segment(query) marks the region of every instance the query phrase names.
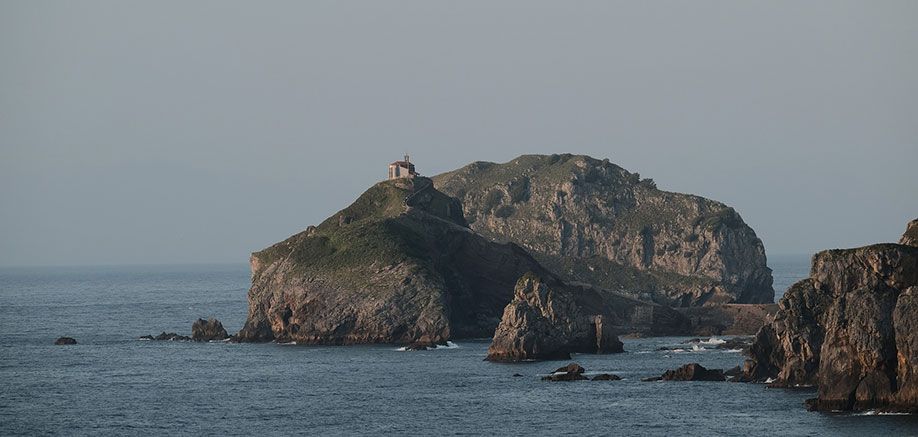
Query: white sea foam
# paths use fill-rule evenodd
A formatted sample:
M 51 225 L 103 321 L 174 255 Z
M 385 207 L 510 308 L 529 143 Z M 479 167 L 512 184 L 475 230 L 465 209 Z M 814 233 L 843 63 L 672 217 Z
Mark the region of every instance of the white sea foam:
M 700 343 L 698 344 L 705 345 L 718 345 L 726 343 L 726 341 L 715 337 L 711 337 L 710 339 L 698 342 Z
M 770 377 L 766 379 L 764 383 L 769 384 L 775 381 L 773 378 Z
M 875 410 L 869 410 L 861 412 L 853 413 L 852 412 L 851 416 L 907 416 L 912 414 L 905 412 L 883 412 Z
M 697 352 L 703 351 L 707 350 L 705 348 L 698 345 L 693 345 L 692 347 L 692 351 Z
M 723 353 L 738 353 L 742 352 L 742 349 L 730 349 L 728 350 L 724 350 Z
M 686 350 L 684 349 L 678 348 L 680 349 L 673 349 L 673 352 L 686 352 Z
M 427 348 L 426 350 L 432 350 L 451 349 L 455 349 L 460 348 L 460 346 L 448 340 L 445 345 L 436 345 L 436 347 Z M 405 351 L 409 351 L 408 346 L 403 346 L 405 347 L 400 347 L 395 350 L 403 352 Z

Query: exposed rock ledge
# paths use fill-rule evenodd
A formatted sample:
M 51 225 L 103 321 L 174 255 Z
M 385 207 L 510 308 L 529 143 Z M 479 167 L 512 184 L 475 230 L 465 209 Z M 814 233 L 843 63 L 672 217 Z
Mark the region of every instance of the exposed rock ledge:
M 760 381 L 773 378 L 773 385 L 781 387 L 818 386 L 818 397 L 808 403 L 812 408 L 823 410 L 849 410 L 880 409 L 894 411 L 918 411 L 918 247 L 901 244 L 880 244 L 854 249 L 824 251 L 814 255 L 810 277 L 793 285 L 781 300 L 775 320 L 761 329 L 757 335 L 744 370 L 746 379 Z M 915 244 L 909 235 L 915 228 L 914 221 L 901 241 Z

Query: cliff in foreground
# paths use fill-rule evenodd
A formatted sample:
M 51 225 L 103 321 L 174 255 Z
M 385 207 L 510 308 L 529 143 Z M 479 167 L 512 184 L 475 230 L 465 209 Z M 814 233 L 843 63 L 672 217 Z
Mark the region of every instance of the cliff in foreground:
M 824 251 L 814 255 L 810 277 L 793 285 L 779 303 L 779 310 L 773 322 L 763 327 L 756 336 L 745 371 L 747 380 L 771 380 L 773 385 L 783 387 L 816 385 L 819 395 L 809 403 L 812 408 L 823 410 L 862 410 L 876 408 L 893 411 L 918 411 L 918 247 L 907 237 L 915 228 L 912 224 L 901 241 L 912 244 L 880 244 L 853 249 Z

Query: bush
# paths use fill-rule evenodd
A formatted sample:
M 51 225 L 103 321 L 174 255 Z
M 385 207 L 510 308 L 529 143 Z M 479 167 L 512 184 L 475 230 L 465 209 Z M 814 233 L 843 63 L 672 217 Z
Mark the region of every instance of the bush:
M 499 218 L 506 218 L 510 216 L 515 212 L 515 207 L 508 205 L 503 205 L 497 209 L 494 213 L 495 216 Z

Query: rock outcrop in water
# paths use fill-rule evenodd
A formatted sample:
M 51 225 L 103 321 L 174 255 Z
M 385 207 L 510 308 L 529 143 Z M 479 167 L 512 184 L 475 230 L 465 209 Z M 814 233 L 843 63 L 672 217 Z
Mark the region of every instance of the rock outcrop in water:
M 162 333 L 155 336 L 151 335 L 145 335 L 138 338 L 141 340 L 166 341 L 192 341 L 191 337 L 186 336 L 175 333 L 166 333 L 164 330 Z
M 438 189 L 461 200 L 472 229 L 493 240 L 514 242 L 529 250 L 543 266 L 561 275 L 563 280 L 589 283 L 607 289 L 628 293 L 635 297 L 673 306 L 690 306 L 725 303 L 773 303 L 772 272 L 767 266 L 763 244 L 734 210 L 721 203 L 695 196 L 658 190 L 652 182 L 611 163 L 584 156 L 566 155 L 525 155 L 505 164 L 478 162 L 433 178 Z
M 60 337 L 53 343 L 56 345 L 76 345 L 77 341 L 73 338 L 69 337 Z
M 859 410 L 877 408 L 900 411 L 918 411 L 918 247 L 902 244 L 878 244 L 854 249 L 825 251 L 814 255 L 810 277 L 793 285 L 781 300 L 775 320 L 761 329 L 757 335 L 745 368 L 746 379 L 759 381 L 771 378 L 775 387 L 818 385 L 818 397 L 809 403 L 811 407 L 822 410 Z M 908 234 L 900 241 L 911 243 Z
M 726 381 L 726 377 L 721 369 L 708 369 L 697 363 L 690 363 L 673 370 L 669 370 L 659 377 L 644 378 L 641 380 L 647 382 L 656 381 Z
M 303 344 L 395 343 L 424 345 L 441 344 L 448 339 L 491 336 L 499 323 L 502 310 L 512 299 L 514 283 L 526 272 L 548 273 L 518 245 L 491 242 L 468 228 L 458 201 L 436 190 L 429 179 L 419 178 L 383 181 L 369 189 L 351 205 L 321 223 L 251 256 L 252 286 L 249 292 L 249 314 L 245 325 L 238 335 L 240 341 L 293 341 Z
M 588 291 L 568 286 L 553 276 L 540 277 L 528 272 L 517 283 L 513 299 L 506 308 L 488 351 L 487 361 L 516 361 L 538 359 L 569 359 L 571 353 L 604 353 L 623 352 L 622 345 L 612 327 L 611 320 L 602 313 L 605 304 L 585 306 L 582 301 Z
M 205 320 L 200 318 L 192 324 L 192 340 L 197 341 L 221 341 L 229 338 L 227 332 L 220 321 L 212 318 Z
M 577 363 L 571 363 L 566 366 L 557 369 L 549 375 L 543 377 L 542 380 L 551 381 L 574 381 L 587 380 L 588 378 L 584 376 L 585 369 Z

